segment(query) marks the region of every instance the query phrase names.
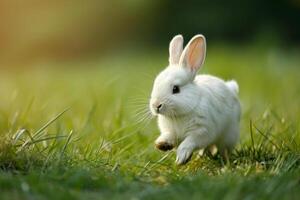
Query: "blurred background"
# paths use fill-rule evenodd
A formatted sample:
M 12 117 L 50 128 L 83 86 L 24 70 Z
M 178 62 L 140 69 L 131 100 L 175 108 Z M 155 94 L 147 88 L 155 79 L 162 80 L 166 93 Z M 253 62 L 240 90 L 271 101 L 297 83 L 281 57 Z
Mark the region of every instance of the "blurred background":
M 174 35 L 183 34 L 186 44 L 193 35 L 201 33 L 206 36 L 208 45 L 206 61 L 200 73 L 209 73 L 227 80 L 234 79 L 238 81 L 240 86 L 240 94 L 243 110 L 243 131 L 248 132 L 249 119 L 258 119 L 276 111 L 279 121 L 282 117 L 299 120 L 300 81 L 299 76 L 300 68 L 300 0 L 278 0 L 274 1 L 248 0 L 213 1 L 209 0 L 174 1 L 168 0 L 124 0 L 120 1 L 88 0 L 0 0 L 0 131 L 13 133 L 21 127 L 39 127 L 41 122 L 69 107 L 72 108 L 65 126 L 78 130 L 83 129 L 88 133 L 94 132 L 97 139 L 100 133 L 114 131 L 113 118 L 119 126 L 148 118 L 148 100 L 154 78 L 167 64 L 169 42 Z M 157 126 L 152 122 L 152 131 L 148 128 L 149 132 L 157 134 Z
M 147 197 L 157 193 L 155 188 L 168 187 L 186 175 L 196 178 L 182 182 L 184 186 L 189 185 L 188 190 L 181 190 L 180 184 L 170 187 L 185 194 L 193 193 L 195 188 L 202 188 L 205 195 L 211 193 L 207 184 L 208 177 L 217 175 L 226 179 L 213 178 L 223 198 L 225 190 L 234 188 L 226 197 L 236 196 L 240 198 L 250 191 L 256 191 L 259 179 L 266 183 L 266 193 L 278 198 L 280 194 L 299 184 L 299 178 L 289 182 L 291 175 L 281 175 L 268 180 L 264 178 L 299 169 L 300 133 L 300 0 L 115 0 L 0 0 L 0 199 L 29 199 L 53 196 L 68 199 L 80 198 L 81 193 L 93 199 L 106 196 L 110 193 L 120 193 L 124 199 L 132 192 L 139 192 Z M 201 33 L 207 38 L 207 54 L 204 65 L 199 73 L 208 73 L 226 80 L 236 79 L 240 87 L 239 97 L 242 105 L 241 128 L 241 137 L 233 163 L 223 167 L 217 158 L 195 159 L 194 164 L 183 168 L 174 166 L 175 150 L 164 154 L 154 148 L 154 142 L 159 134 L 156 121 L 149 112 L 148 103 L 155 77 L 168 63 L 168 45 L 173 35 L 182 34 L 186 44 L 192 36 Z M 190 180 L 204 180 L 199 187 Z M 251 174 L 261 174 L 262 180 Z M 166 197 L 166 190 L 162 190 L 162 198 Z M 279 187 L 280 181 L 288 186 Z M 236 176 L 247 179 L 231 179 Z M 34 173 L 27 179 L 31 169 Z M 176 191 L 172 197 L 178 198 Z M 11 173 L 3 174 L 3 170 Z M 138 200 L 144 196 L 136 196 Z M 201 172 L 198 179 L 197 171 Z
M 213 1 L 207 0 L 174 1 L 170 0 L 124 0 L 120 1 L 116 0 L 109 1 L 99 0 L 29 0 L 25 1 L 19 0 L 0 0 L 0 64 L 1 68 L 20 66 L 29 66 L 34 63 L 52 61 L 64 61 L 106 56 L 107 55 L 143 49 L 167 49 L 168 41 L 176 34 L 183 34 L 185 38 L 189 38 L 198 33 L 204 34 L 210 44 L 220 44 L 233 45 L 254 44 L 284 48 L 299 48 L 300 36 L 300 28 L 299 24 L 300 16 L 300 0 L 268 0 L 264 1 L 258 0 L 233 0 L 227 1 L 217 0 Z

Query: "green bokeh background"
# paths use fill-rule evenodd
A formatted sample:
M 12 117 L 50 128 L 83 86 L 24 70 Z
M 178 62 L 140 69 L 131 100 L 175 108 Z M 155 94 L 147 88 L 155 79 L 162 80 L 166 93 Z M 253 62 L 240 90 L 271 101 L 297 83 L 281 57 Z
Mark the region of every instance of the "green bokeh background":
M 0 4 L 0 199 L 182 199 L 186 198 L 195 199 L 293 199 L 299 198 L 300 156 L 300 78 L 299 20 L 300 2 L 296 0 L 284 1 L 236 1 L 186 1 L 132 0 L 116 1 L 90 0 L 86 1 L 32 0 L 23 1 L 13 0 L 2 0 Z M 193 35 L 201 33 L 206 36 L 208 45 L 206 61 L 200 72 L 215 75 L 226 80 L 235 79 L 239 84 L 242 109 L 240 142 L 231 156 L 229 165 L 224 165 L 220 156 L 205 155 L 201 158 L 195 153 L 188 165 L 179 167 L 174 164 L 176 151 L 160 152 L 154 148 L 154 140 L 159 134 L 155 120 L 148 116 L 148 101 L 154 78 L 168 63 L 168 44 L 173 35 L 183 34 L 186 43 Z

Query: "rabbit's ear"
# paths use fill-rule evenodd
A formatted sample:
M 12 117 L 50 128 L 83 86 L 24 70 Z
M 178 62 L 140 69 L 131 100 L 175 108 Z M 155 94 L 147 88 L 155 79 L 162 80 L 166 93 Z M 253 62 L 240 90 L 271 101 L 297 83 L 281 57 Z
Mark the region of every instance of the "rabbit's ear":
M 175 65 L 179 63 L 179 60 L 183 50 L 183 39 L 182 35 L 178 35 L 174 36 L 170 43 L 169 48 L 169 64 L 171 65 Z
M 206 51 L 206 41 L 204 36 L 199 34 L 199 35 L 194 36 L 187 45 L 184 50 L 180 58 L 179 65 L 186 68 L 190 69 L 192 72 L 196 74 L 196 73 L 200 68 L 203 64 L 205 59 Z

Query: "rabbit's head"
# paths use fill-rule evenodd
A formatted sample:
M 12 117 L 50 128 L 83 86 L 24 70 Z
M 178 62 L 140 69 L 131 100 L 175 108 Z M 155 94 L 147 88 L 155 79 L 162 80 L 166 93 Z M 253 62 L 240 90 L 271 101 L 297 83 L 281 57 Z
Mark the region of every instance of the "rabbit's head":
M 169 66 L 156 77 L 151 95 L 150 104 L 150 109 L 153 115 L 157 115 L 159 114 L 171 117 L 174 117 L 187 114 L 189 112 L 196 106 L 199 96 L 197 93 L 196 87 L 193 81 L 198 71 L 204 62 L 206 51 L 206 43 L 204 35 L 198 35 L 194 36 L 183 50 L 183 38 L 181 35 L 177 35 L 171 40 L 169 48 Z

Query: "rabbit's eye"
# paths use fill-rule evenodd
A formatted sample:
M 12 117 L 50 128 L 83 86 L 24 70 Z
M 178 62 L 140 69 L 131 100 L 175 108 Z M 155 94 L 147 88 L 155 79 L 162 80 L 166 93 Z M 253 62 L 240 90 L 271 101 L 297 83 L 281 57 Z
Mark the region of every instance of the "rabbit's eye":
M 180 92 L 179 86 L 176 85 L 174 86 L 173 87 L 172 93 L 175 94 Z

